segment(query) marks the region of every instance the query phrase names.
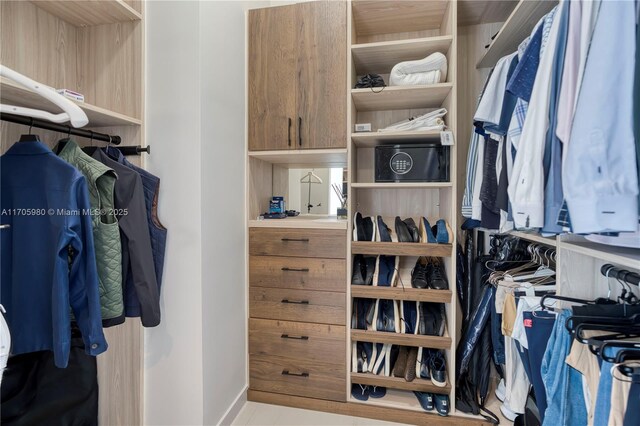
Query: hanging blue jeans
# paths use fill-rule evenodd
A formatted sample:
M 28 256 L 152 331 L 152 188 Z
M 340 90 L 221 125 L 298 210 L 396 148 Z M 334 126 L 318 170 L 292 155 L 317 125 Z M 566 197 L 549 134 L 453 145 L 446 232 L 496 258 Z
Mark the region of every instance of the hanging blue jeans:
M 611 396 L 613 376 L 612 377 L 611 370 L 614 364 L 603 360 L 601 364 L 599 385 L 595 409 L 594 422 L 595 426 L 603 425 L 605 426 L 609 424 L 609 417 L 611 409 Z M 613 357 L 622 349 L 620 348 L 611 347 L 606 349 L 603 355 Z
M 547 407 L 544 419 L 543 426 L 554 426 L 558 425 L 569 426 L 583 426 L 587 424 L 587 414 L 582 385 L 582 377 L 580 373 L 565 363 L 565 359 L 569 355 L 572 339 L 565 327 L 566 319 L 572 315 L 571 310 L 563 310 L 557 317 L 544 356 L 541 367 L 541 374 L 547 397 Z

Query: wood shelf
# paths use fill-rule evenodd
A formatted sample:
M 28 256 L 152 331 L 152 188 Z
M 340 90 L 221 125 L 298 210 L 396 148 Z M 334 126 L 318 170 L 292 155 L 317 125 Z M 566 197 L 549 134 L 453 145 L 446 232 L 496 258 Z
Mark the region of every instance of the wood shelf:
M 436 244 L 414 243 L 380 242 L 354 241 L 351 244 L 351 254 L 358 254 L 383 255 L 408 256 L 423 256 L 448 257 L 452 257 L 452 244 Z
M 478 63 L 476 68 L 485 68 L 494 66 L 500 58 L 517 50 L 519 44 L 531 33 L 539 19 L 549 12 L 557 4 L 557 0 L 520 0 L 518 4 L 500 30 L 483 57 Z
M 509 234 L 528 241 L 550 246 L 555 247 L 557 245 L 555 237 L 544 237 L 537 233 L 533 233 L 518 231 L 510 231 Z
M 401 144 L 416 143 L 429 143 L 440 142 L 440 131 L 407 131 L 403 132 L 372 132 L 352 133 L 351 138 L 356 147 L 363 148 L 369 148 L 384 144 L 403 143 Z
M 404 300 L 411 301 L 431 302 L 442 303 L 451 303 L 452 294 L 451 290 L 420 289 L 414 288 L 389 287 L 358 285 L 351 285 L 351 297 L 379 299 Z
M 505 22 L 517 4 L 518 0 L 460 0 L 458 3 L 458 26 L 462 26 L 475 25 L 485 23 L 492 23 Z
M 33 92 L 2 76 L 0 80 L 0 96 L 2 103 L 7 104 L 43 110 L 58 114 L 61 110 L 55 105 Z M 83 103 L 75 102 L 86 114 L 89 120 L 88 128 L 115 126 L 119 126 L 142 125 L 142 120 L 102 108 L 87 103 Z
M 347 149 L 310 149 L 308 150 L 292 150 L 270 151 L 249 151 L 248 156 L 287 168 L 324 167 L 347 167 Z
M 439 337 L 441 336 L 418 335 L 362 330 L 351 330 L 351 341 L 355 341 L 379 343 L 385 343 L 406 346 L 421 347 L 435 349 L 451 349 L 451 338 L 448 336 Z
M 352 2 L 353 25 L 357 36 L 368 36 L 421 31 L 440 28 L 449 2 L 441 1 L 388 0 L 359 0 Z
M 581 254 L 625 267 L 635 269 L 640 269 L 640 249 L 629 248 L 612 246 L 589 241 L 582 237 L 570 236 L 571 240 L 565 240 L 561 239 L 558 243 L 558 247 L 562 250 L 566 250 Z
M 351 382 L 366 385 L 384 387 L 394 389 L 427 392 L 442 394 L 448 394 L 452 388 L 448 382 L 445 387 L 439 387 L 435 385 L 429 380 L 417 378 L 411 382 L 407 382 L 404 378 L 398 377 L 389 377 L 377 375 L 369 373 L 351 373 Z
M 357 111 L 375 111 L 405 109 L 432 108 L 436 108 L 441 106 L 453 87 L 453 83 L 437 83 L 439 84 L 408 86 L 389 86 L 382 88 L 376 88 L 352 89 L 351 94 Z
M 142 19 L 142 15 L 123 0 L 44 0 L 40 1 L 31 1 L 40 8 L 75 26 L 93 26 L 121 22 L 138 21 Z
M 388 182 L 378 183 L 375 182 L 371 183 L 352 183 L 351 187 L 355 189 L 429 189 L 452 188 L 452 182 L 396 182 L 386 183 Z
M 401 62 L 406 61 L 422 59 L 435 52 L 439 52 L 446 55 L 452 43 L 453 37 L 449 35 L 447 36 L 442 36 L 392 41 L 358 44 L 352 45 L 351 49 L 355 67 L 356 73 L 360 75 L 372 73 L 383 74 L 388 74 L 395 65 Z

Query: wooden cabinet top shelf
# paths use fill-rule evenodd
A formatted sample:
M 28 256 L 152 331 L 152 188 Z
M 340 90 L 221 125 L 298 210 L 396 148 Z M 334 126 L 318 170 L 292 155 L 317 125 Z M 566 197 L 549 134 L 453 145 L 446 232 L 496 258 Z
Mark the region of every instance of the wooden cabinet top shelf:
M 3 104 L 6 104 L 43 110 L 55 113 L 59 113 L 60 109 L 39 95 L 21 86 L 6 78 L 2 77 L 0 80 L 0 96 Z M 142 120 L 86 103 L 76 103 L 86 113 L 89 120 L 88 128 L 114 126 L 142 125 Z
M 438 83 L 440 84 L 409 86 L 389 86 L 382 88 L 376 88 L 352 89 L 351 93 L 355 106 L 358 111 L 372 111 L 406 109 L 431 108 L 440 107 L 450 92 L 453 86 L 452 83 Z
M 399 62 L 422 59 L 435 52 L 446 54 L 453 40 L 452 36 L 448 35 L 446 36 L 428 37 L 424 38 L 356 44 L 351 47 L 355 68 L 358 75 L 371 73 L 386 74 Z
M 443 394 L 448 394 L 451 388 L 449 382 L 443 387 L 439 387 L 433 384 L 430 380 L 426 380 L 417 378 L 411 382 L 407 382 L 403 377 L 388 377 L 376 375 L 369 373 L 351 373 L 351 382 L 366 385 L 384 387 L 395 389 L 428 392 Z
M 354 241 L 351 244 L 352 254 L 388 255 L 405 256 L 424 256 L 447 257 L 451 257 L 452 253 L 452 244 L 436 244 L 414 243 L 380 242 Z
M 540 18 L 550 11 L 558 2 L 554 0 L 521 0 L 517 5 L 487 50 L 485 54 L 477 64 L 477 68 L 485 68 L 494 66 L 500 58 L 517 50 L 518 46 L 531 32 Z
M 450 290 L 419 289 L 415 288 L 389 287 L 358 285 L 351 285 L 351 297 L 379 299 L 404 300 L 411 301 L 433 302 L 446 303 L 451 303 L 452 291 Z
M 351 330 L 351 340 L 355 341 L 379 343 L 387 343 L 397 345 L 438 349 L 451 349 L 451 338 L 448 336 L 439 337 L 441 336 L 420 335 L 395 333 L 389 332 L 380 332 L 364 330 Z
M 122 22 L 134 21 L 142 19 L 142 15 L 123 0 L 34 0 L 32 3 L 65 21 L 75 26 L 92 26 Z
M 370 189 L 429 189 L 452 188 L 452 182 L 367 182 L 365 183 L 352 183 L 351 188 Z

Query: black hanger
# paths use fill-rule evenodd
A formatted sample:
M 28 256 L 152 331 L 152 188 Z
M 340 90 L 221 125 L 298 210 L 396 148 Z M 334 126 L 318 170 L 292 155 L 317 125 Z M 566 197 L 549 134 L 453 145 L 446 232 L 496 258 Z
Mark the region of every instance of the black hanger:
M 34 120 L 35 119 L 31 118 L 29 129 L 29 133 L 21 135 L 19 142 L 39 142 L 40 140 L 39 136 L 35 134 L 32 134 L 32 129 L 34 121 Z
M 612 342 L 630 338 L 635 338 L 640 337 L 640 332 L 636 333 L 622 333 L 607 335 L 599 336 L 595 336 L 587 339 L 587 344 L 590 352 L 597 356 L 600 356 L 601 350 L 604 345 Z
M 90 146 L 83 147 L 82 150 L 82 151 L 86 153 L 87 155 L 92 156 L 98 148 L 98 147 L 93 146 L 93 131 L 89 131 L 90 133 Z
M 553 300 L 565 301 L 574 303 L 578 303 L 584 305 L 596 304 L 599 299 L 593 300 L 587 300 L 562 296 L 554 294 L 548 294 L 544 295 L 540 301 L 540 305 L 543 310 L 550 310 L 550 306 L 545 305 L 545 301 L 550 299 Z
M 612 340 L 604 342 L 601 346 L 600 356 L 603 360 L 612 363 L 618 363 L 622 361 L 617 361 L 620 353 L 613 357 L 606 355 L 606 349 L 610 347 L 621 348 L 625 351 L 629 350 L 632 351 L 636 351 L 640 356 L 640 342 L 635 342 L 620 340 Z
M 578 324 L 572 334 L 578 342 L 585 344 L 589 344 L 589 339 L 583 336 L 583 331 L 609 331 L 629 337 L 635 337 L 636 334 L 640 333 L 640 323 L 619 323 L 621 322 L 613 323 L 597 323 L 583 322 Z M 608 318 L 616 321 L 620 321 L 620 318 Z

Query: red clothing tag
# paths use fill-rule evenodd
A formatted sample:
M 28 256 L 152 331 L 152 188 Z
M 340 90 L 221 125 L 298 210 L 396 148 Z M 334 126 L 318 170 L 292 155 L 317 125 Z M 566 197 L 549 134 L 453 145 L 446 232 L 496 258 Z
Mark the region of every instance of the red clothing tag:
M 528 328 L 532 328 L 532 319 L 524 319 L 524 326 Z

